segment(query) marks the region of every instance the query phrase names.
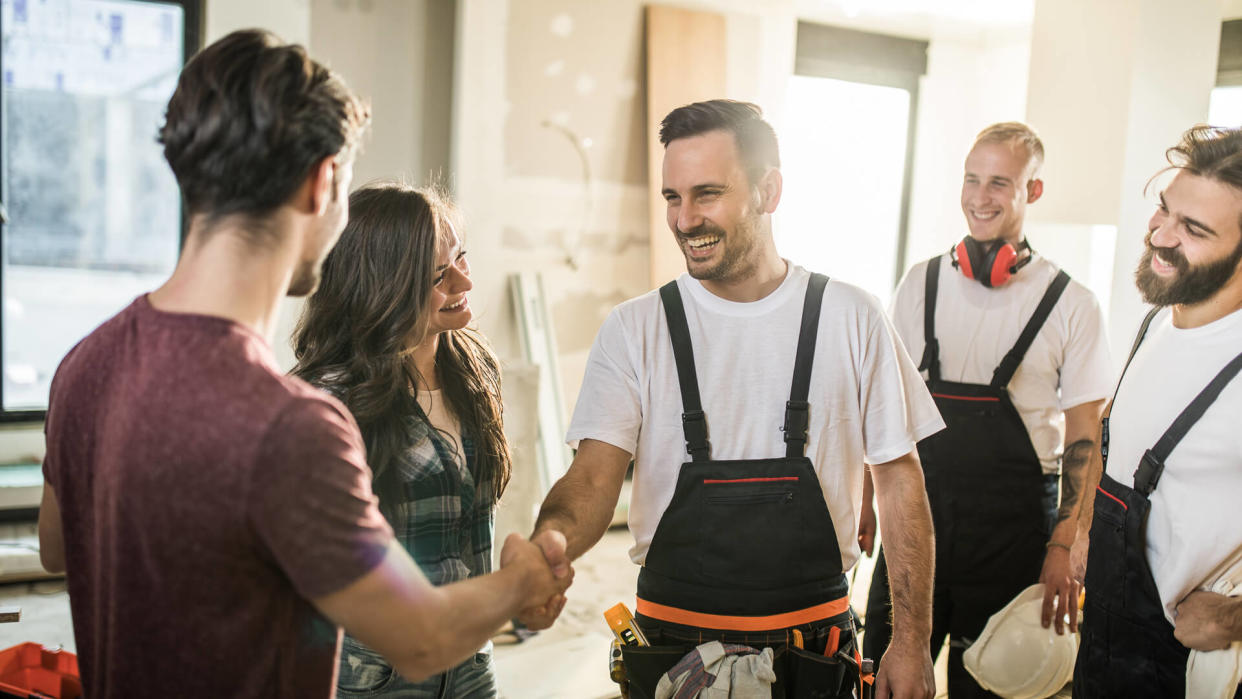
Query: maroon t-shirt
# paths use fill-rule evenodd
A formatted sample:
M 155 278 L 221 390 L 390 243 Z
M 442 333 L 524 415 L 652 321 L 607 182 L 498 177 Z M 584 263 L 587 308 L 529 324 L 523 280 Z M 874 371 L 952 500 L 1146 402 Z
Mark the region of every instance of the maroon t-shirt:
M 340 632 L 307 601 L 339 590 L 371 570 L 383 557 L 393 533 L 376 507 L 358 428 L 338 401 L 279 371 L 267 341 L 241 325 L 220 318 L 158 311 L 142 296 L 79 343 L 63 360 L 53 381 L 46 423 L 47 451 L 43 472 L 56 493 L 64 529 L 68 587 L 85 697 L 331 697 L 334 690 Z

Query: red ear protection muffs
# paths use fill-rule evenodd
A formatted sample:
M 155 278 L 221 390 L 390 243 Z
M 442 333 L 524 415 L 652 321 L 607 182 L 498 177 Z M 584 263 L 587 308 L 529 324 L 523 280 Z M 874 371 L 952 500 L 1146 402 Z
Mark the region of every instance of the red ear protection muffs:
M 1033 256 L 1029 253 L 1019 259 L 1020 251 L 1025 250 L 1030 251 L 1030 245 L 1024 240 L 1017 246 L 1002 241 L 980 242 L 967 235 L 952 251 L 953 263 L 966 277 L 981 282 L 985 287 L 994 288 L 1004 285 L 1017 271 L 1030 262 Z

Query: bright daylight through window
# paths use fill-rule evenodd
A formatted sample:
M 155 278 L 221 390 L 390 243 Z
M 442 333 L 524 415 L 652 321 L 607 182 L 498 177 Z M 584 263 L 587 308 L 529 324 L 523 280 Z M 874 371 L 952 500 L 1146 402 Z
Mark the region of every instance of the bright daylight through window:
M 9 221 L 3 228 L 3 261 L 0 270 L 3 298 L 0 320 L 2 346 L 2 409 L 5 418 L 34 417 L 46 407 L 51 377 L 64 354 L 89 331 L 165 278 L 176 262 L 181 211 L 178 190 L 155 138 L 184 57 L 185 13 L 181 5 L 157 2 L 85 0 L 3 0 L 0 4 L 0 23 L 3 33 L 3 130 L 2 139 L 3 199 Z
M 812 269 L 843 278 L 862 287 L 887 303 L 896 283 L 894 261 L 898 256 L 908 126 L 910 93 L 905 89 L 817 77 L 793 76 L 789 82 L 782 145 L 784 191 L 776 219 L 777 246 L 783 255 Z

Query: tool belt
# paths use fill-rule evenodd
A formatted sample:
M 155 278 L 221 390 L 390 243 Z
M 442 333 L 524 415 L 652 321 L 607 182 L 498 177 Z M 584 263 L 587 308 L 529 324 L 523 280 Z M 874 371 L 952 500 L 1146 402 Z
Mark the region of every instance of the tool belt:
M 863 685 L 857 664 L 843 661 L 840 657 L 825 657 L 822 653 L 798 648 L 789 643 L 773 646 L 774 653 L 773 666 L 777 680 L 771 687 L 773 699 L 832 699 L 865 696 L 862 692 L 855 694 L 855 690 Z M 688 654 L 695 650 L 696 643 L 647 646 L 623 646 L 621 650 L 629 698 L 634 699 L 653 699 L 661 678 Z

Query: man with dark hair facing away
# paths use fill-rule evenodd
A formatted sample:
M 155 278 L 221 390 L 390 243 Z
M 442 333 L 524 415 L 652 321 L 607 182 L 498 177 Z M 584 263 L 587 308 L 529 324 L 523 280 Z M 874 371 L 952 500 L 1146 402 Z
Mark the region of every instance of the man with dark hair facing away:
M 568 473 L 552 488 L 543 505 L 532 539 L 557 559 L 562 533 L 571 559 L 591 548 L 608 525 L 629 464 L 634 459 L 634 486 L 628 522 L 635 539 L 630 558 L 642 567 L 638 581 L 637 622 L 657 652 L 626 654 L 627 673 L 646 691 L 688 648 L 712 640 L 776 649 L 776 678 L 783 696 L 850 697 L 859 681 L 846 573 L 859 557 L 855 533 L 864 462 L 873 465 L 882 518 L 891 533 L 897 632 L 875 684 L 876 697 L 931 698 L 934 684 L 928 650 L 932 536 L 915 443 L 943 426 L 932 401 L 876 300 L 856 287 L 815 274 L 778 255 L 770 221 L 783 192 L 776 136 L 755 105 L 722 99 L 682 106 L 667 115 L 660 126 L 667 221 L 685 258 L 688 273 L 662 288 L 621 304 L 609 315 L 596 339 L 567 437 L 578 451 Z
M 514 536 L 507 543 L 495 574 L 439 588 L 431 586 L 392 534 L 372 496 L 362 440 L 352 417 L 338 401 L 279 371 L 270 344 L 281 297 L 307 295 L 316 288 L 320 264 L 344 227 L 353 158 L 369 112 L 332 72 L 266 31 L 237 31 L 201 51 L 182 71 L 159 137 L 184 198 L 190 224 L 178 265 L 165 285 L 139 298 L 80 342 L 63 360 L 53 381 L 46 425 L 45 487 L 39 522 L 41 557 L 47 570 L 66 572 L 84 691 L 87 697 L 331 697 L 342 626 L 388 658 L 401 673 L 417 679 L 452 666 L 475 652 L 508 617 L 559 597 L 570 577 L 556 578 L 537 547 Z
M 1078 586 L 1071 576 L 1069 559 L 1088 460 L 1097 445 L 1098 422 L 1111 371 L 1102 313 L 1093 294 L 1031 248 L 1025 235 L 1025 210 L 1042 196 L 1043 143 L 1028 125 L 1004 121 L 980 131 L 965 160 L 960 202 L 969 233 L 947 253 L 916 264 L 899 285 L 892 303 L 892 321 L 912 356 L 922 356 L 920 368 L 949 428 L 919 443 L 936 533 L 937 553 L 931 644 L 934 655 L 949 637 L 948 688 L 951 697 L 993 697 L 963 668 L 963 650 L 979 636 L 989 618 L 1029 585 L 1045 583 L 1042 624 L 1064 634 L 1067 613 L 1071 632 L 1077 629 Z M 868 600 L 865 648 L 879 655 L 888 643 L 890 599 L 885 570 L 891 558 L 887 541 L 880 553 Z M 869 552 L 876 528 L 867 489 L 860 538 Z
M 1174 174 L 1161 193 L 1145 238 L 1145 251 L 1136 270 L 1136 284 L 1145 301 L 1154 306 L 1141 325 L 1104 421 L 1102 449 L 1092 461 L 1091 494 L 1081 514 L 1077 553 L 1087 548 L 1082 635 L 1073 682 L 1075 698 L 1242 697 L 1242 527 L 1237 523 L 1238 497 L 1242 490 L 1242 382 L 1235 379 L 1242 366 L 1242 148 L 1242 129 L 1198 126 L 1166 153 Z

